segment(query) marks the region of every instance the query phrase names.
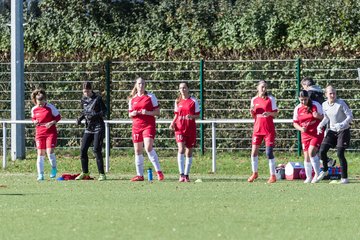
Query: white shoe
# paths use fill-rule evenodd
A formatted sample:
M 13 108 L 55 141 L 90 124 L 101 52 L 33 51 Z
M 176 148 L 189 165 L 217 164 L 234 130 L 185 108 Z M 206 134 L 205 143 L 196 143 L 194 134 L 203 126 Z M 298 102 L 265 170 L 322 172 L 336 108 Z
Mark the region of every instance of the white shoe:
M 317 178 L 317 182 L 321 181 L 325 176 L 328 176 L 328 171 L 323 172 L 325 171 L 321 171 L 318 177 Z
M 311 183 L 312 179 L 310 178 L 305 178 L 307 179 L 303 182 L 306 184 Z
M 348 178 L 341 178 L 341 181 L 338 183 L 343 184 L 348 184 L 349 182 Z
M 315 184 L 313 183 L 318 183 L 319 182 L 317 174 L 316 176 L 315 174 L 311 182 L 311 183 Z

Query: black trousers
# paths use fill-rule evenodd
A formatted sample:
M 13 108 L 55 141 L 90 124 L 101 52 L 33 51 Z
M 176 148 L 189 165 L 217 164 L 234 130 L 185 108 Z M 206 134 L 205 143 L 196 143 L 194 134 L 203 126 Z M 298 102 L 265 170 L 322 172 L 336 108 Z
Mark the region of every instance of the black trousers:
M 89 173 L 88 166 L 89 161 L 88 156 L 88 150 L 92 142 L 93 142 L 93 151 L 96 159 L 98 171 L 100 174 L 104 174 L 104 165 L 103 160 L 102 149 L 104 137 L 104 131 L 98 131 L 100 132 L 90 133 L 85 132 L 82 139 L 81 144 L 81 158 L 82 172 L 85 173 Z

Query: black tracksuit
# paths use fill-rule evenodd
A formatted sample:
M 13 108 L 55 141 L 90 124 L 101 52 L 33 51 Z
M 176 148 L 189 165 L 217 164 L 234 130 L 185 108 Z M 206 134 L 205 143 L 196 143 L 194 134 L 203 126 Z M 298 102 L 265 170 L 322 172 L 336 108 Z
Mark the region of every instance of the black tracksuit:
M 95 155 L 97 163 L 98 170 L 100 174 L 104 174 L 104 168 L 102 152 L 103 141 L 105 134 L 105 129 L 104 118 L 106 115 L 107 109 L 103 101 L 101 96 L 93 92 L 93 95 L 90 97 L 84 97 L 81 99 L 81 103 L 83 110 L 82 114 L 77 120 L 79 125 L 84 118 L 85 120 L 85 126 L 86 126 L 81 143 L 81 155 L 82 173 L 89 173 L 88 166 L 88 149 L 93 141 L 93 151 Z

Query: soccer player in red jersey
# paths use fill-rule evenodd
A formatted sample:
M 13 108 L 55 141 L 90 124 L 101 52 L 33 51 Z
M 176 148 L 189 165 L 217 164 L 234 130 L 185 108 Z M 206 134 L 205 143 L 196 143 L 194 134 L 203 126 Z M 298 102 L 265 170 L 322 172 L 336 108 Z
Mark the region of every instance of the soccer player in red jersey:
M 251 162 L 252 166 L 252 175 L 248 178 L 248 182 L 252 182 L 258 178 L 258 155 L 260 146 L 263 140 L 265 140 L 266 150 L 266 155 L 269 161 L 270 177 L 267 183 L 272 183 L 276 182 L 275 169 L 275 158 L 273 154 L 273 148 L 275 144 L 275 126 L 273 120 L 277 115 L 278 110 L 276 104 L 276 99 L 272 96 L 268 94 L 267 89 L 267 84 L 265 80 L 260 80 L 257 86 L 257 95 L 251 99 L 251 104 L 250 111 L 252 116 L 255 120 L 253 131 L 252 142 Z
M 35 139 L 37 150 L 37 168 L 38 176 L 37 180 L 40 181 L 44 180 L 44 168 L 45 152 L 47 153 L 52 169 L 51 168 L 50 178 L 55 178 L 57 173 L 57 168 L 56 157 L 54 151 L 56 146 L 57 138 L 57 131 L 56 124 L 61 118 L 59 111 L 51 104 L 46 102 L 46 92 L 42 89 L 37 89 L 32 92 L 31 98 L 35 106 L 31 110 L 31 114 L 32 120 L 35 125 Z
M 189 176 L 190 170 L 192 163 L 192 157 L 193 149 L 196 143 L 196 124 L 195 119 L 199 119 L 200 109 L 197 99 L 190 95 L 189 91 L 189 87 L 187 82 L 181 82 L 179 85 L 179 89 L 180 93 L 178 97 L 175 102 L 175 106 L 174 110 L 175 116 L 169 128 L 175 131 L 175 136 L 178 147 L 178 156 L 177 156 L 179 171 L 180 175 L 179 182 L 190 182 Z M 184 156 L 187 158 L 185 162 Z
M 301 90 L 299 96 L 300 104 L 295 107 L 293 117 L 293 126 L 301 132 L 301 136 L 302 146 L 304 154 L 304 164 L 306 176 L 304 183 L 316 183 L 319 175 L 320 169 L 320 161 L 317 152 L 320 146 L 324 136 L 322 132 L 319 136 L 317 133 L 317 128 L 323 117 L 323 113 L 322 108 L 318 102 L 311 100 L 307 91 L 305 90 Z M 312 168 L 314 169 L 315 175 L 312 180 Z
M 132 129 L 132 140 L 134 145 L 135 157 L 135 162 L 137 175 L 130 180 L 133 181 L 143 181 L 144 164 L 143 149 L 145 147 L 146 152 L 156 171 L 159 181 L 163 181 L 164 176 L 161 170 L 157 154 L 153 147 L 156 131 L 155 116 L 159 116 L 160 111 L 157 99 L 154 94 L 151 94 L 145 91 L 145 81 L 140 77 L 135 80 L 135 85 L 129 97 L 129 117 L 133 120 Z

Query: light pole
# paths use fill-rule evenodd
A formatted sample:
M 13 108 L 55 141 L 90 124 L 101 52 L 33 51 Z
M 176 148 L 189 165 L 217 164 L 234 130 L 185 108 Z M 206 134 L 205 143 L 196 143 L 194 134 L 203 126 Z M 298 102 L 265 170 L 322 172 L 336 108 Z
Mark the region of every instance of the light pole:
M 24 87 L 24 44 L 23 21 L 23 0 L 12 0 L 11 3 L 11 120 L 24 120 L 25 116 L 24 110 L 24 94 L 25 96 Z M 11 152 L 12 160 L 25 158 L 25 126 L 22 124 L 11 124 Z

